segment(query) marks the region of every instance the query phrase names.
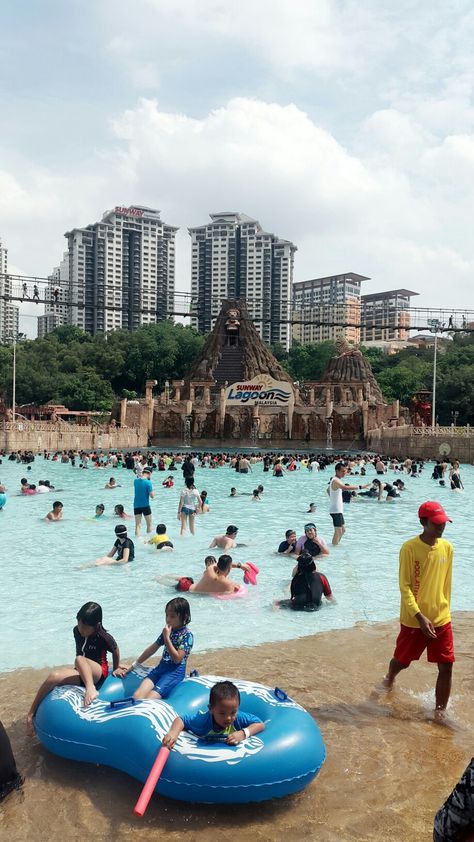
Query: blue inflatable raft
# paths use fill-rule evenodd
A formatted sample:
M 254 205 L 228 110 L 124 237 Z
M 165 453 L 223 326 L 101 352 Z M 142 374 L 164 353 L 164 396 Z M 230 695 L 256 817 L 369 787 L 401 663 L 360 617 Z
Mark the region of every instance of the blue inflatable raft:
M 208 803 L 235 803 L 256 802 L 284 796 L 301 790 L 314 779 L 325 759 L 325 745 L 315 721 L 303 708 L 281 691 L 251 682 L 232 679 L 241 693 L 240 708 L 261 718 L 266 724 L 265 731 L 234 746 L 223 743 L 208 743 L 187 732 L 181 734 L 172 750 L 156 788 L 158 794 L 182 801 Z M 207 709 L 210 688 L 223 677 L 201 676 L 187 678 L 173 690 L 167 700 L 145 700 L 133 703 L 130 698 L 146 673 L 140 668 L 120 680 L 109 675 L 102 687 L 98 699 L 87 708 L 83 707 L 84 689 L 79 687 L 65 686 L 56 688 L 42 701 L 35 718 L 36 734 L 47 749 L 64 758 L 106 765 L 123 771 L 143 782 L 147 779 L 163 738 L 176 716 Z

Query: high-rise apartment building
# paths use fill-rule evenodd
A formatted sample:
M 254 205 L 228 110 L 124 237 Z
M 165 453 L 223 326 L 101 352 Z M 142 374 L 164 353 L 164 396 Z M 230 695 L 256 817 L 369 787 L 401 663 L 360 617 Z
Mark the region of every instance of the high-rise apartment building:
M 418 293 L 405 289 L 397 289 L 384 292 L 370 294 L 361 296 L 361 343 L 370 345 L 371 342 L 381 343 L 393 341 L 407 342 L 409 336 L 409 330 L 411 322 L 410 307 L 410 301 L 412 296 L 418 295 Z
M 188 229 L 192 240 L 192 263 L 191 286 L 193 305 L 197 313 L 192 319 L 193 326 L 203 334 L 211 330 L 220 311 L 222 302 L 226 298 L 246 298 L 248 311 L 261 338 L 268 343 L 279 342 L 289 348 L 291 298 L 295 245 L 263 230 L 258 221 L 240 213 L 224 212 L 210 215 L 211 223 Z
M 350 342 L 356 343 L 360 342 L 361 282 L 370 278 L 359 274 L 350 272 L 341 274 L 297 282 L 293 284 L 292 341 L 299 344 L 310 344 L 330 340 L 345 339 Z
M 68 243 L 68 281 L 64 286 L 59 266 L 59 277 L 52 276 L 47 290 L 53 301 L 47 305 L 45 317 L 39 329 L 49 328 L 49 324 L 66 319 L 66 323 L 78 326 L 90 333 L 106 332 L 119 328 L 133 329 L 162 320 L 174 309 L 175 261 L 175 236 L 177 228 L 162 222 L 159 210 L 138 206 L 118 207 L 105 213 L 101 221 L 65 233 Z M 54 300 L 54 289 L 59 280 L 60 298 L 57 306 Z
M 58 267 L 56 267 L 48 278 L 48 283 L 44 291 L 45 302 L 45 314 L 38 316 L 38 337 L 43 337 L 58 327 L 63 325 L 72 324 L 70 316 L 69 297 L 69 252 L 66 250 Z
M 8 251 L 3 245 L 0 238 L 0 343 L 8 343 L 18 337 L 19 323 L 19 308 L 10 303 L 9 298 L 12 294 L 12 283 L 11 279 L 8 275 Z

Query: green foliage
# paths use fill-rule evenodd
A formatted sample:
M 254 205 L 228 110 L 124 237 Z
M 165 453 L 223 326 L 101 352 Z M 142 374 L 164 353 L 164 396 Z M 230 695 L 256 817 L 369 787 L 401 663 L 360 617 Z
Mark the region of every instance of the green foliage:
M 120 330 L 91 337 L 78 328 L 69 326 L 60 327 L 43 339 L 29 340 L 17 343 L 17 404 L 34 403 L 62 403 L 71 409 L 110 410 L 116 396 L 134 398 L 144 393 L 146 379 L 155 379 L 163 389 L 165 381 L 183 378 L 202 349 L 205 339 L 189 327 L 167 321 L 145 326 L 134 332 Z M 437 416 L 441 424 L 451 424 L 453 411 L 458 411 L 458 424 L 474 423 L 474 334 L 457 334 L 447 345 L 439 343 L 437 387 Z M 410 405 L 411 399 L 419 389 L 432 389 L 433 365 L 433 349 L 406 348 L 396 355 L 386 355 L 380 349 L 362 348 L 386 399 L 390 402 L 398 398 L 403 405 Z M 335 342 L 329 341 L 305 346 L 296 344 L 287 352 L 280 343 L 270 348 L 277 359 L 295 381 L 319 380 L 335 351 Z M 0 394 L 11 404 L 13 351 L 11 346 L 0 346 Z
M 146 379 L 155 379 L 163 387 L 166 380 L 179 379 L 183 377 L 204 344 L 204 338 L 191 328 L 165 321 L 158 324 L 145 326 L 134 332 L 123 330 L 91 337 L 79 328 L 68 326 L 59 327 L 45 338 L 16 343 L 16 405 L 31 403 L 39 404 L 60 403 L 71 409 L 110 411 L 116 395 L 131 397 L 144 393 Z M 0 393 L 11 404 L 12 390 L 13 348 L 0 345 Z
M 321 343 L 305 345 L 294 344 L 288 352 L 279 344 L 270 347 L 279 362 L 285 368 L 295 381 L 299 381 L 316 380 L 320 379 L 329 361 L 335 353 L 335 342 L 331 341 L 326 341 Z

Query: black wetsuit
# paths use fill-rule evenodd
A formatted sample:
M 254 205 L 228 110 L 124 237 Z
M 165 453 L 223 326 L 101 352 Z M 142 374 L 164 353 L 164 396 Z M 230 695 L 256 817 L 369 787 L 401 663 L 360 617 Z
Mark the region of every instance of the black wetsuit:
M 329 584 L 325 576 L 316 571 L 303 571 L 296 574 L 292 580 L 291 585 L 291 607 L 295 610 L 314 610 L 320 607 L 323 594 L 330 595 L 331 591 Z

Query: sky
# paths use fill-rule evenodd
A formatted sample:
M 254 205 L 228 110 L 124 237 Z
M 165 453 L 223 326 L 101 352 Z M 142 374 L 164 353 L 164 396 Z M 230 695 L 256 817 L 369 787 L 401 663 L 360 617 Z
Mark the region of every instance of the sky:
M 362 287 L 366 293 L 402 287 L 421 293 L 413 305 L 474 310 L 472 213 L 474 193 L 474 7 L 471 0 L 281 0 L 127 0 L 22 0 L 3 0 L 0 33 L 0 238 L 8 249 L 9 271 L 44 276 L 58 264 L 66 245 L 64 231 L 98 221 L 107 208 L 137 204 L 158 208 L 165 222 L 178 226 L 176 289 L 190 290 L 190 240 L 186 227 L 206 223 L 210 212 L 239 211 L 258 219 L 263 228 L 297 244 L 294 281 L 351 271 L 371 277 Z M 35 333 L 34 319 L 26 317 L 21 322 L 30 335 Z

